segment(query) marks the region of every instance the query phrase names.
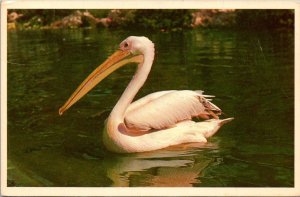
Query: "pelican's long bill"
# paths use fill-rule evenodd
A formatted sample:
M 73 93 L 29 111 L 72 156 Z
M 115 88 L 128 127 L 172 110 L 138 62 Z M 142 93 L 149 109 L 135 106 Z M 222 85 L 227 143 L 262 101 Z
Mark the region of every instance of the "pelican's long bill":
M 59 110 L 59 114 L 61 115 L 69 108 L 94 87 L 101 81 L 110 74 L 119 68 L 126 64 L 131 63 L 139 63 L 143 62 L 143 55 L 138 54 L 134 54 L 129 51 L 118 50 L 113 54 L 104 62 L 93 71 L 79 86 L 70 97 L 66 102 Z

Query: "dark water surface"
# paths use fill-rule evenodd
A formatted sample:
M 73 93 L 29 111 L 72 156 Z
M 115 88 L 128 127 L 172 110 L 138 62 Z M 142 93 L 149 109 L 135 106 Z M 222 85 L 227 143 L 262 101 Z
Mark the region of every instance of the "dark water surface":
M 292 32 L 248 32 L 209 30 L 195 30 L 182 33 L 146 33 L 99 30 L 28 31 L 8 32 L 8 186 L 150 186 L 241 187 L 292 187 L 294 183 L 294 36 Z M 121 155 L 106 151 L 102 142 L 102 133 L 104 122 L 134 73 L 136 66 L 127 66 L 114 73 L 60 117 L 57 112 L 59 108 L 87 75 L 117 49 L 119 43 L 129 35 L 147 35 L 156 45 L 156 57 L 152 71 L 146 83 L 137 96 L 138 98 L 155 91 L 178 89 L 205 90 L 206 94 L 217 95 L 213 102 L 222 108 L 227 117 L 235 117 L 234 121 L 226 125 L 202 147 L 179 146 L 153 152 Z

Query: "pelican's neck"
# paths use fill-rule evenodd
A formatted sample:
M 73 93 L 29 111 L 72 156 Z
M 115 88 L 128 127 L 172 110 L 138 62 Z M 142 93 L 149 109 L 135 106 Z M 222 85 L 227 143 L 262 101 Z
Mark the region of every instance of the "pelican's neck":
M 132 79 L 123 93 L 121 97 L 115 106 L 111 113 L 110 118 L 114 120 L 118 120 L 120 122 L 124 121 L 124 117 L 126 110 L 133 100 L 135 96 L 138 92 L 145 82 L 151 69 L 152 64 L 154 59 L 154 48 L 153 48 L 146 50 L 144 53 L 144 61 L 138 65 L 137 71 L 136 72 Z

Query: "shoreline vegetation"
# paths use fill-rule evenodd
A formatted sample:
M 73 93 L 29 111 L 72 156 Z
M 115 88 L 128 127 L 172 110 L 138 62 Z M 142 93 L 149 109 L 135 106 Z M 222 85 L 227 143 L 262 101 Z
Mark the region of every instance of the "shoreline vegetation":
M 46 29 L 56 29 L 97 28 L 137 28 L 165 32 L 196 28 L 228 28 L 251 29 L 275 29 L 294 30 L 294 10 L 257 10 L 215 9 L 193 10 L 185 10 L 181 9 L 173 10 L 128 10 L 124 9 L 104 10 L 71 10 L 39 9 L 31 10 L 15 9 L 8 11 L 7 20 L 8 30 Z

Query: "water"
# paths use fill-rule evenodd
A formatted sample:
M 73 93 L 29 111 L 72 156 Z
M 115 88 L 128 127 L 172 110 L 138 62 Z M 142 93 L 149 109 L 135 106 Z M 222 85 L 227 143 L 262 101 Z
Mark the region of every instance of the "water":
M 162 33 L 95 30 L 84 29 L 82 30 L 12 31 L 8 32 L 8 186 L 15 186 L 183 186 L 206 187 L 293 187 L 294 183 L 294 42 L 292 32 L 253 32 L 210 30 L 194 30 L 181 33 Z M 156 57 L 152 71 L 146 83 L 137 96 L 137 98 L 152 92 L 173 89 L 205 90 L 205 93 L 216 95 L 214 102 L 223 109 L 227 117 L 235 117 L 234 121 L 227 124 L 204 146 L 184 145 L 146 153 L 130 154 L 116 154 L 106 151 L 101 140 L 104 122 L 134 73 L 136 66 L 126 66 L 113 74 L 82 99 L 62 116 L 58 116 L 58 109 L 87 75 L 113 52 L 121 41 L 129 35 L 146 35 L 155 43 Z

